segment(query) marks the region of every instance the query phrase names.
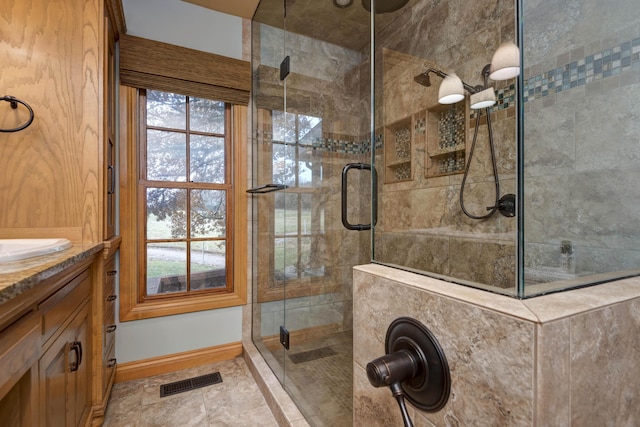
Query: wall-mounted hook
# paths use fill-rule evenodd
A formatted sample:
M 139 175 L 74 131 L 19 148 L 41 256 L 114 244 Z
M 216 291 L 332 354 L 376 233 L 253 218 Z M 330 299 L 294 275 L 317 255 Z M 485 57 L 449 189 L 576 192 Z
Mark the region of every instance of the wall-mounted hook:
M 12 109 L 17 109 L 19 104 L 21 104 L 28 109 L 30 116 L 26 123 L 18 127 L 10 129 L 1 129 L 0 127 L 0 132 L 16 132 L 24 129 L 31 125 L 34 118 L 34 114 L 33 110 L 27 103 L 12 96 L 7 95 L 0 98 L 0 100 L 9 102 Z

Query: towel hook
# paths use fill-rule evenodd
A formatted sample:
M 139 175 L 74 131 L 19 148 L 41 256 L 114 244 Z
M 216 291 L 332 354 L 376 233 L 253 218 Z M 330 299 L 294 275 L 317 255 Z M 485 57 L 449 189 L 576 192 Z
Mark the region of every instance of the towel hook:
M 7 95 L 0 98 L 0 100 L 9 102 L 12 109 L 17 109 L 19 104 L 21 104 L 27 108 L 30 114 L 30 116 L 27 122 L 21 126 L 11 129 L 1 129 L 0 127 L 0 132 L 16 132 L 24 129 L 31 125 L 33 121 L 34 117 L 34 113 L 32 108 L 25 102 L 12 96 Z

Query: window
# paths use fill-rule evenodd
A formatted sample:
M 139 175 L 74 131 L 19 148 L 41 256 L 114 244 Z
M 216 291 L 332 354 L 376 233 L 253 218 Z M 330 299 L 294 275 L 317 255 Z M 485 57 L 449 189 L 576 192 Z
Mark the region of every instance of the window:
M 323 241 L 322 237 L 325 233 L 324 220 L 325 215 L 322 190 L 323 166 L 322 159 L 314 155 L 314 147 L 313 142 L 322 139 L 322 119 L 317 117 L 273 111 L 272 116 L 273 141 L 272 150 L 273 172 L 272 182 L 290 187 L 285 191 L 276 193 L 274 201 L 274 233 L 273 252 L 274 278 L 276 282 L 302 279 L 306 277 L 322 277 L 325 273 L 325 266 L 318 254 L 318 247 Z
M 222 102 L 151 90 L 140 90 L 144 114 L 142 122 L 139 190 L 145 213 L 140 218 L 144 223 L 139 225 L 142 258 L 145 266 L 140 272 L 144 298 L 173 294 L 188 294 L 192 292 L 226 292 L 232 290 L 233 279 L 230 253 L 233 241 L 232 230 L 226 226 L 232 209 L 228 160 L 229 144 L 227 133 L 230 106 Z
M 246 175 L 246 108 L 219 101 L 164 91 L 126 88 L 128 111 L 127 123 L 138 122 L 138 132 L 128 131 L 123 149 L 121 228 L 122 237 L 121 254 L 122 275 L 121 288 L 121 319 L 125 321 L 244 304 L 246 300 Z

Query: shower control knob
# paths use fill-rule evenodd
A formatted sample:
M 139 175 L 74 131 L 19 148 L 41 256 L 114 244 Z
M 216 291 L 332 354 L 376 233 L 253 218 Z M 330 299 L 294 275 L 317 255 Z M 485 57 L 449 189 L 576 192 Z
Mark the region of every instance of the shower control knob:
M 405 426 L 412 425 L 406 421 L 403 399 L 405 398 L 416 407 L 427 412 L 436 412 L 444 407 L 449 397 L 451 382 L 448 364 L 443 351 L 435 337 L 422 323 L 415 319 L 407 317 L 401 317 L 394 320 L 389 326 L 385 340 L 385 355 L 377 358 L 367 364 L 366 369 L 368 379 L 372 386 L 377 387 L 389 386 L 392 394 L 398 401 L 405 420 Z
M 405 349 L 393 353 L 382 356 L 368 363 L 366 369 L 369 382 L 375 387 L 389 386 L 394 383 L 398 383 L 413 378 L 418 372 L 418 363 L 415 356 Z

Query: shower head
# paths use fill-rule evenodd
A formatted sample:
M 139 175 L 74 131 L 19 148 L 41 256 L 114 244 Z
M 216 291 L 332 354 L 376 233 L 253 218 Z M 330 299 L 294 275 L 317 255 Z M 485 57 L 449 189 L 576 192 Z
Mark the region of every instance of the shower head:
M 432 73 L 438 76 L 443 79 L 447 78 L 450 75 L 438 69 L 433 68 L 429 68 L 418 75 L 414 77 L 414 81 L 426 87 L 431 86 L 430 78 L 429 74 Z M 484 89 L 484 87 L 480 86 L 473 87 L 462 81 L 463 88 L 469 92 L 470 94 L 474 94 Z
M 420 74 L 414 77 L 414 81 L 421 85 L 425 86 L 426 87 L 430 87 L 431 83 L 428 71 Z

